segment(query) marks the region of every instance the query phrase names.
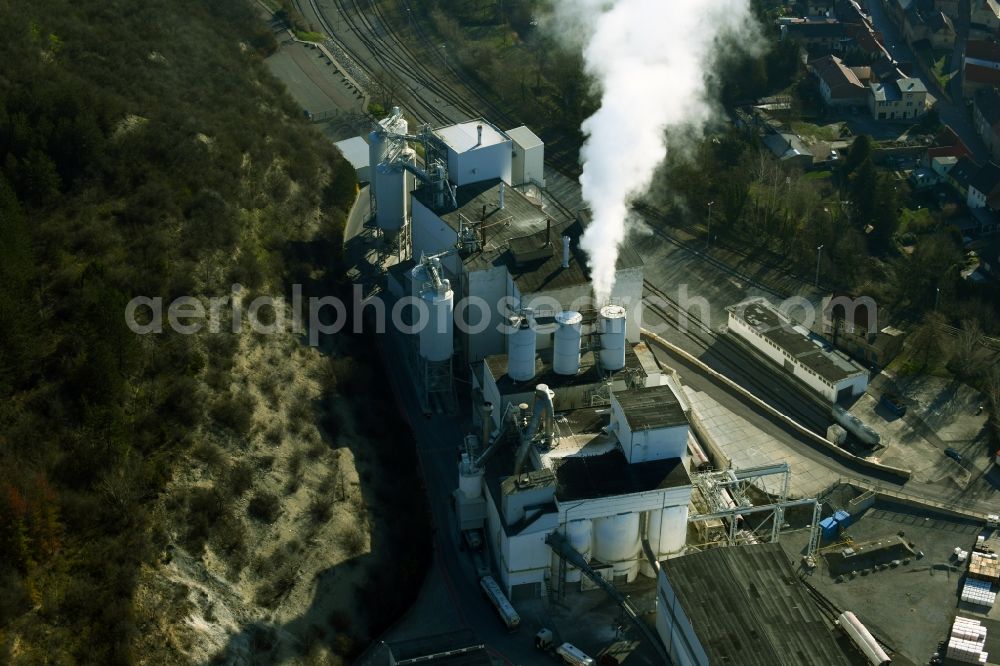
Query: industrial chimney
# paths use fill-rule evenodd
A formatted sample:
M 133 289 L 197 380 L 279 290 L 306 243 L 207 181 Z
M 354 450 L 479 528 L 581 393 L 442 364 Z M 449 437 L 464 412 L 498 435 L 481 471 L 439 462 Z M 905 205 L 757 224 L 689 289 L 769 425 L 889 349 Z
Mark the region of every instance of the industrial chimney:
M 499 208 L 504 210 L 505 206 L 505 183 L 501 180 L 499 184 Z
M 565 269 L 569 267 L 570 255 L 570 236 L 562 236 L 563 250 L 563 257 L 561 267 Z
M 476 146 L 481 146 L 482 144 L 483 126 L 484 125 L 480 124 L 477 127 L 477 142 Z

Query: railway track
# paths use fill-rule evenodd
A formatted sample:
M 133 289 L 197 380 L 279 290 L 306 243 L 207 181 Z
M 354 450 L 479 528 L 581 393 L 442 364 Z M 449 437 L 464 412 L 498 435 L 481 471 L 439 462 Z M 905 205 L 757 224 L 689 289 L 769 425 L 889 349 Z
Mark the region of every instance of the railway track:
M 759 397 L 820 434 L 824 434 L 829 419 L 817 409 L 803 408 L 803 403 L 790 400 L 786 393 L 775 388 L 783 384 L 780 379 L 771 377 L 771 373 L 762 368 L 760 373 L 754 373 L 754 366 L 760 367 L 760 363 L 755 360 L 748 363 L 747 355 L 730 340 L 718 334 L 698 318 L 682 312 L 678 302 L 648 280 L 644 280 L 644 288 L 660 302 L 645 300 L 643 305 L 655 313 L 702 349 L 708 352 L 726 367 L 717 369 L 733 379 L 737 379 Z

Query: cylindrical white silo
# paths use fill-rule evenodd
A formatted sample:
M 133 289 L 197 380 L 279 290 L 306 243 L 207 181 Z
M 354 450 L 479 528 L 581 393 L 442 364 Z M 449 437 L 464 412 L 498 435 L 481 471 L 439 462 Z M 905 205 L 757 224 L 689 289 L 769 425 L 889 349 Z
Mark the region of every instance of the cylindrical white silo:
M 686 505 L 653 510 L 648 513 L 647 532 L 646 536 L 653 551 L 660 557 L 680 551 L 686 543 L 688 509 Z
M 555 334 L 553 357 L 553 369 L 555 373 L 562 375 L 574 375 L 579 371 L 580 365 L 581 329 L 582 317 L 580 313 L 573 311 L 561 311 L 554 317 L 558 327 Z
M 607 371 L 616 371 L 625 367 L 626 334 L 626 311 L 624 307 L 617 305 L 607 305 L 601 308 L 600 313 L 601 350 L 599 355 L 601 367 Z
M 429 283 L 421 292 L 420 297 L 426 303 L 429 315 L 426 325 L 419 331 L 419 343 L 420 355 L 428 361 L 439 362 L 449 360 L 453 353 L 453 338 L 454 294 L 447 279 L 442 279 L 436 287 L 434 283 Z
M 406 171 L 398 165 L 382 164 L 372 168 L 372 177 L 376 185 L 376 223 L 379 228 L 385 231 L 397 231 L 403 226 L 406 214 L 406 194 L 405 189 Z
M 459 476 L 459 488 L 467 499 L 474 499 L 481 496 L 482 482 L 482 470 L 474 471 L 467 469 L 462 469 Z
M 573 520 L 566 525 L 565 532 L 568 543 L 588 561 L 590 560 L 592 552 L 593 533 L 592 532 L 592 521 L 588 519 Z M 566 578 L 567 582 L 578 582 L 582 579 L 580 570 L 570 565 L 566 568 Z
M 508 334 L 508 376 L 515 381 L 526 381 L 531 379 L 535 376 L 536 346 L 536 334 L 529 315 L 514 315 L 509 322 L 510 326 L 513 330 Z
M 640 513 L 631 512 L 593 520 L 593 554 L 595 559 L 605 563 L 621 562 L 635 559 L 640 546 Z

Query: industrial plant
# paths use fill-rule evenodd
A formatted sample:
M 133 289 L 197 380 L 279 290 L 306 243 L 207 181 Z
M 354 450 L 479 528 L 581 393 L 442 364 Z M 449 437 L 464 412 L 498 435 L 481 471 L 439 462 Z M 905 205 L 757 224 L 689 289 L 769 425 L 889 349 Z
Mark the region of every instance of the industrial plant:
M 544 194 L 544 144 L 525 126 L 505 132 L 483 119 L 437 128 L 424 125 L 413 131 L 397 108 L 369 134 L 373 252 L 384 274 L 384 297 L 408 305 L 407 330 L 394 333 L 407 361 L 423 414 L 442 415 L 467 433 L 450 446 L 455 481 L 450 491 L 455 542 L 471 553 L 481 590 L 509 631 L 522 627 L 522 604 L 601 590 L 664 661 L 681 664 L 742 663 L 797 664 L 851 663 L 842 644 L 864 634 L 860 621 L 827 619 L 805 588 L 781 590 L 793 572 L 815 570 L 832 535 L 819 498 L 790 493 L 791 466 L 784 460 L 760 459 L 753 468 L 734 468 L 712 438 L 676 372 L 656 358 L 642 330 L 643 261 L 627 243 L 619 251 L 613 292 L 602 302 L 593 301 L 591 275 L 579 240 L 591 219 L 585 209 L 564 222 L 549 214 Z M 832 404 L 865 391 L 869 373 L 822 343 L 761 298 L 730 307 L 729 330 L 773 362 L 779 363 L 821 401 Z M 710 578 L 719 604 L 729 607 L 728 621 L 741 628 L 759 660 L 734 659 L 717 633 L 721 624 L 698 601 Z M 765 630 L 759 609 L 740 606 L 743 584 L 777 600 L 764 608 L 777 622 L 788 602 L 799 606 L 788 633 Z M 649 623 L 622 589 L 645 580 L 656 590 L 656 623 Z M 535 642 L 571 661 L 584 653 L 542 626 Z M 793 521 L 806 535 L 799 560 L 789 557 L 778 542 Z

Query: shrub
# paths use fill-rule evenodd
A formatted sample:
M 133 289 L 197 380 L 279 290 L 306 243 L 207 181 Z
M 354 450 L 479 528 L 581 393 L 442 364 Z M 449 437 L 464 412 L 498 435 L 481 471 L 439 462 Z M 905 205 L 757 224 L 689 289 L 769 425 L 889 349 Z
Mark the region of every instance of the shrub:
M 227 481 L 228 488 L 231 493 L 237 497 L 242 495 L 252 486 L 253 480 L 253 467 L 247 460 L 240 460 L 232 465 L 229 470 Z
M 278 498 L 274 494 L 264 491 L 260 491 L 253 496 L 248 505 L 248 512 L 251 517 L 271 525 L 277 518 L 280 513 L 280 503 Z
M 244 436 L 248 434 L 252 426 L 252 420 L 254 405 L 245 392 L 241 397 L 225 396 L 219 399 L 212 407 L 212 418 L 219 424 L 232 430 L 239 435 Z

